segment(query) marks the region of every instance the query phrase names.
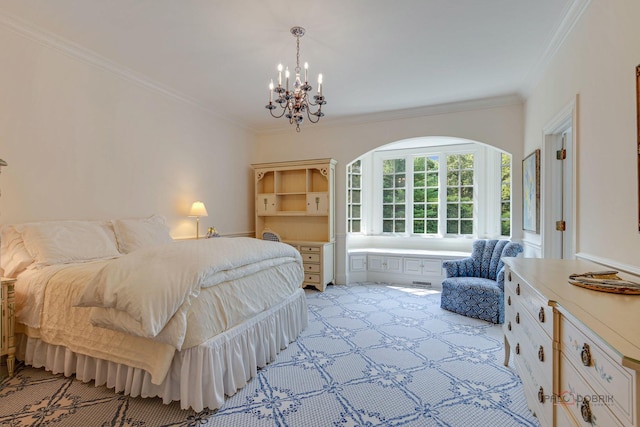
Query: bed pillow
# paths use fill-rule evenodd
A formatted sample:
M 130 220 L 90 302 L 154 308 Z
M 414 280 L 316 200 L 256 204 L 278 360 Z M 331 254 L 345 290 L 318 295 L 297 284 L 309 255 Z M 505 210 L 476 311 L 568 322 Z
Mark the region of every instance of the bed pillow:
M 13 225 L 5 225 L 0 230 L 0 273 L 3 277 L 14 278 L 32 264 L 34 260 L 25 247 L 21 232 Z
M 130 219 L 122 219 L 114 220 L 113 224 L 119 250 L 123 255 L 139 249 L 166 243 L 174 241 L 169 233 L 169 227 L 166 225 L 164 217 L 158 215 L 154 215 L 148 218 Z
M 26 249 L 35 261 L 34 268 L 50 265 L 89 261 L 99 259 L 108 259 L 120 256 L 111 224 L 107 222 L 87 221 L 50 221 L 52 222 L 30 223 L 22 224 L 22 236 Z

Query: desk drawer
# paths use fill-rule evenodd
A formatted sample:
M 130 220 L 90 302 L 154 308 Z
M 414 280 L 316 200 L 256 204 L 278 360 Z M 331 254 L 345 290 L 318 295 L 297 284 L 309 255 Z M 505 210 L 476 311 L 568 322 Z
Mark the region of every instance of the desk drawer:
M 302 258 L 304 262 L 313 262 L 317 263 L 320 262 L 320 254 L 308 253 L 301 253 Z
M 320 283 L 320 276 L 321 275 L 317 274 L 306 273 L 305 276 L 304 281 L 305 283 L 318 284 Z
M 310 273 L 308 272 L 319 273 L 320 271 L 320 265 L 318 264 L 310 264 L 306 263 L 305 262 L 304 267 L 305 272 Z

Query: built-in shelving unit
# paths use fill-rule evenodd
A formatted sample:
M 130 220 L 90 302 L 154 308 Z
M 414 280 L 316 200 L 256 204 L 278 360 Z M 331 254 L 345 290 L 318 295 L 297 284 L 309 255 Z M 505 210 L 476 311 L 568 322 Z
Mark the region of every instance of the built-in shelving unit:
M 260 237 L 263 230 L 268 229 L 279 234 L 282 240 L 295 246 L 302 252 L 306 271 L 305 284 L 314 286 L 321 290 L 334 280 L 335 204 L 334 200 L 335 170 L 336 161 L 332 159 L 318 159 L 314 160 L 252 164 L 255 174 L 255 213 L 256 237 Z

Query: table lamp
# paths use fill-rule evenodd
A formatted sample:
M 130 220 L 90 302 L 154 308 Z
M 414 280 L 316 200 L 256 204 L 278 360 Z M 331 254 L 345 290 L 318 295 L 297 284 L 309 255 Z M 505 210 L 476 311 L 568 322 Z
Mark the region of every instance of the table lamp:
M 188 217 L 196 217 L 196 239 L 200 238 L 199 237 L 199 218 L 208 216 L 206 208 L 203 202 L 199 201 L 195 201 L 192 205 Z

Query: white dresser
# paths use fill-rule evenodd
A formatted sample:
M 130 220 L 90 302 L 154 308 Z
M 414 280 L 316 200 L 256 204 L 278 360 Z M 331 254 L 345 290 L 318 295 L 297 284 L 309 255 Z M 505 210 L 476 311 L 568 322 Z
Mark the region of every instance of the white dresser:
M 577 260 L 556 260 L 521 258 L 506 259 L 505 302 L 505 322 L 503 326 L 505 342 L 505 365 L 511 363 L 522 379 L 528 404 L 543 426 L 640 426 L 638 387 L 640 364 L 640 295 L 622 295 L 593 291 L 572 285 L 567 281 L 570 274 L 607 269 L 596 264 Z M 621 277 L 640 283 L 640 278 L 620 273 Z M 514 354 L 511 362 L 509 349 Z

